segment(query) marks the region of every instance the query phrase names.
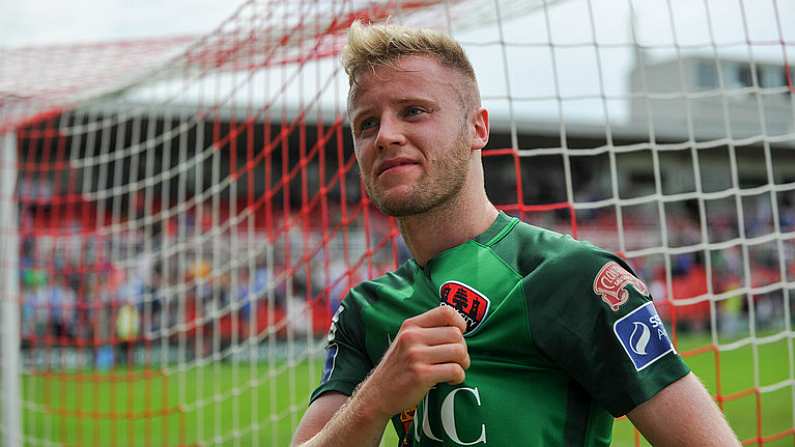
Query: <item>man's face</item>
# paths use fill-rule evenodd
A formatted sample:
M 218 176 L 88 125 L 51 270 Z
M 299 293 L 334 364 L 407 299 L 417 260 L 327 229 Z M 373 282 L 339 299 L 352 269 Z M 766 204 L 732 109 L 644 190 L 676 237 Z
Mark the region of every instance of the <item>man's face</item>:
M 461 93 L 465 80 L 464 76 L 426 56 L 408 56 L 400 59 L 396 66 L 382 66 L 359 77 L 355 92 L 349 103 L 355 150 L 363 181 L 370 197 L 384 214 L 400 217 L 426 212 L 448 201 L 461 191 L 468 174 L 472 155 L 471 132 L 468 123 L 466 107 L 462 104 Z

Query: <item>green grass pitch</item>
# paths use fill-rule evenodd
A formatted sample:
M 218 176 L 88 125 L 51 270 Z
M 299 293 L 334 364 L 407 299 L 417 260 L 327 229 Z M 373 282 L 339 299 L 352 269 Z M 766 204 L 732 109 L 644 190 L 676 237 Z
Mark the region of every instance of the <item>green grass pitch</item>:
M 23 429 L 29 440 L 25 445 L 44 445 L 34 441 L 46 439 L 59 446 L 145 446 L 150 445 L 187 446 L 210 445 L 214 442 L 231 446 L 287 446 L 297 422 L 305 408 L 308 395 L 317 382 L 322 368 L 319 360 L 314 359 L 288 367 L 287 363 L 250 365 L 226 363 L 212 364 L 182 372 L 172 372 L 166 376 L 153 371 L 116 369 L 111 373 L 90 372 L 27 376 L 23 380 L 23 398 L 27 403 L 23 412 Z M 762 386 L 788 381 L 792 367 L 785 338 L 778 342 L 758 347 L 755 355 L 750 345 L 720 355 L 720 377 L 723 396 L 751 388 L 755 382 L 753 356 L 758 356 L 758 382 Z M 757 407 L 761 409 L 761 434 L 765 437 L 794 428 L 792 386 L 788 384 L 775 391 L 761 394 L 758 407 L 755 392 L 724 403 L 724 411 L 731 425 L 743 440 L 754 441 L 758 435 Z M 688 357 L 687 362 L 714 395 L 718 376 L 714 352 L 710 352 Z M 626 418 L 615 423 L 613 446 L 633 446 L 637 435 Z M 680 346 L 683 353 L 708 341 L 700 337 L 682 339 Z M 795 436 L 789 434 L 781 439 L 763 443 L 766 446 L 793 446 Z M 398 443 L 390 426 L 381 445 L 393 446 Z

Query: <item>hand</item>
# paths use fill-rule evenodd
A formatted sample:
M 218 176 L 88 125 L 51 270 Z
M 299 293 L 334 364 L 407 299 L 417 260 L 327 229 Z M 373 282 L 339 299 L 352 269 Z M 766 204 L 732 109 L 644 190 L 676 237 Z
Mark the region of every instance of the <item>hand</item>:
M 363 383 L 357 393 L 359 399 L 366 399 L 371 407 L 377 410 L 380 417 L 388 418 L 406 409 L 414 408 L 433 386 L 442 382 L 453 384 L 463 383 L 465 376 L 465 370 L 471 365 L 463 335 L 466 325 L 464 319 L 450 306 L 440 306 L 424 313 L 404 321 L 396 337 L 378 365 Z

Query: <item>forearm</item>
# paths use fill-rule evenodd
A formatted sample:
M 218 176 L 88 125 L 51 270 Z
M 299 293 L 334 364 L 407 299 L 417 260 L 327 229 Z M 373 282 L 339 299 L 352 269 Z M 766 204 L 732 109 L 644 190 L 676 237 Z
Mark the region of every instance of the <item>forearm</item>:
M 641 405 L 627 415 L 652 445 L 664 447 L 669 446 L 693 446 L 704 447 L 711 446 L 720 447 L 741 445 L 721 413 L 697 378 L 691 373 L 663 390 L 651 400 Z
M 350 446 L 377 447 L 383 435 L 384 430 L 389 418 L 377 415 L 367 402 L 366 395 L 358 392 L 342 406 L 319 432 L 309 440 L 297 445 L 301 447 L 331 447 Z

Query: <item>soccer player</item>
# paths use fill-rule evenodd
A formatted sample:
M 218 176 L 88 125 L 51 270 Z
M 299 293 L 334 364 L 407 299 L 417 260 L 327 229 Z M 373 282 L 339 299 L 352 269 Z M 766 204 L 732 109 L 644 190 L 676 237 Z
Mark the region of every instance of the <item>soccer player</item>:
M 390 418 L 404 446 L 605 446 L 610 443 L 613 418 L 626 414 L 652 444 L 674 446 L 728 446 L 740 444 L 705 389 L 676 353 L 645 287 L 623 260 L 590 244 L 523 223 L 497 210 L 486 197 L 481 152 L 489 137 L 488 111 L 481 106 L 475 74 L 460 45 L 445 34 L 390 25 L 366 26 L 354 23 L 342 59 L 350 80 L 348 107 L 357 159 L 367 192 L 381 211 L 396 218 L 413 257 L 391 273 L 353 288 L 339 307 L 329 331 L 325 372 L 292 442 L 301 446 L 377 446 Z

